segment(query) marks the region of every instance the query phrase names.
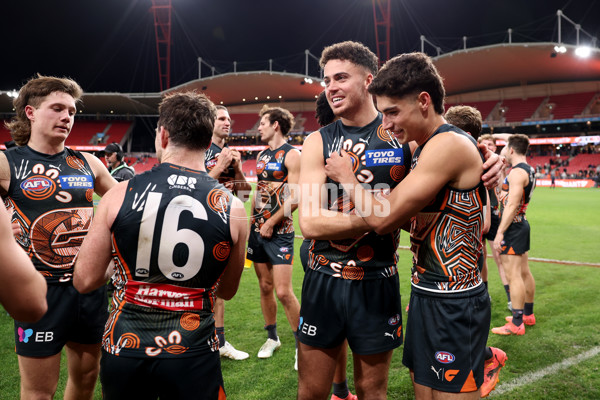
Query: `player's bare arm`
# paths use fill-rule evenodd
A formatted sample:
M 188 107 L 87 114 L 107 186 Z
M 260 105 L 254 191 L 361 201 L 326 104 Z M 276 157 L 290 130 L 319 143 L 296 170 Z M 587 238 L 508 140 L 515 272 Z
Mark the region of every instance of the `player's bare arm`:
M 125 196 L 128 183 L 126 181 L 118 184 L 103 196 L 97 208 L 95 217 L 85 238 L 82 244 L 75 264 L 73 280 L 74 287 L 81 293 L 87 293 L 98 288 L 106 283 L 106 277 L 107 267 L 111 260 L 111 252 L 112 248 L 111 237 L 111 228 Z
M 247 237 L 248 224 L 245 209 L 242 203 L 238 198 L 234 197 L 232 203 L 232 208 L 230 214 L 230 230 L 233 242 L 233 246 L 228 263 L 221 277 L 216 293 L 218 297 L 227 300 L 231 299 L 236 293 L 238 288 L 245 260 L 245 245 Z
M 481 177 L 485 187 L 489 189 L 498 186 L 502 180 L 502 173 L 505 167 L 505 158 L 489 150 L 486 146 L 482 144 L 478 144 L 478 147 L 484 155 L 485 161 L 483 165 L 483 169 L 484 173 Z
M 47 311 L 47 303 L 46 299 L 47 285 L 45 279 L 34 267 L 27 255 L 14 239 L 12 230 L 10 226 L 10 218 L 5 208 L 0 206 L 0 248 L 3 254 L 11 255 L 0 264 L 0 273 L 3 277 L 0 281 L 0 303 L 11 316 L 19 321 L 28 322 L 38 321 Z
M 242 202 L 246 202 L 250 196 L 251 188 L 250 184 L 247 181 L 242 169 L 242 164 L 241 155 L 239 151 L 231 148 L 231 152 L 233 160 L 232 165 L 234 169 L 235 173 L 234 181 L 235 187 L 235 191 L 238 197 Z
M 391 193 L 387 198 L 380 198 L 369 193 L 360 185 L 350 170 L 350 158 L 344 153 L 340 156 L 336 154 L 327 160 L 327 173 L 330 178 L 340 181 L 365 220 L 378 234 L 388 233 L 404 225 L 425 206 L 447 185 L 460 189 L 470 188 L 477 185 L 481 171 L 481 159 L 470 141 L 451 132 L 446 132 L 433 137 L 421 154 L 417 165 L 407 176 Z M 476 164 L 479 168 L 469 168 Z M 459 158 L 454 156 L 461 153 Z
M 91 167 L 93 173 L 95 177 L 94 186 L 94 190 L 98 195 L 102 196 L 110 189 L 118 183 L 110 174 L 110 173 L 106 167 L 98 158 L 93 155 L 89 153 L 83 152 L 82 154 Z
M 219 179 L 221 175 L 229 166 L 232 162 L 233 158 L 231 150 L 227 146 L 218 154 L 217 161 L 213 169 L 208 172 L 208 175 L 215 179 Z
M 0 152 L 0 195 L 6 195 L 10 184 L 11 174 L 10 167 L 8 161 L 4 152 Z
M 299 214 L 299 222 L 303 235 L 306 239 L 329 240 L 351 238 L 373 230 L 360 216 L 354 214 L 346 214 L 326 209 L 326 193 L 321 190 L 326 181 L 323 153 L 323 147 L 321 135 L 318 131 L 313 133 L 305 140 L 301 157 L 301 170 L 299 182 L 300 197 Z

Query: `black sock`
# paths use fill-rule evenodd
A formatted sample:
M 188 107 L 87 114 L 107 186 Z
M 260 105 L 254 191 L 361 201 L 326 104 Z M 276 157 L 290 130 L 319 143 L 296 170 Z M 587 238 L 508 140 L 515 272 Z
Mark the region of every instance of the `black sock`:
M 510 294 L 510 289 L 509 285 L 504 285 L 505 290 L 507 297 L 507 298 L 510 303 L 511 299 Z
M 349 394 L 349 390 L 347 384 L 347 379 L 342 382 L 338 383 L 333 382 L 333 394 L 342 399 L 345 399 Z
M 293 331 L 293 332 L 295 339 L 295 348 L 298 349 L 298 335 L 297 331 Z
M 223 347 L 225 344 L 225 338 L 224 327 L 216 327 L 216 332 L 219 342 L 219 347 Z
M 524 306 L 524 315 L 532 315 L 533 313 L 533 308 L 534 304 L 533 302 L 531 303 L 525 303 Z
M 513 317 L 512 322 L 515 326 L 519 326 L 523 324 L 523 309 L 514 309 L 513 307 Z
M 268 338 L 272 339 L 272 340 L 276 341 L 278 340 L 277 329 L 277 325 L 276 323 L 271 325 L 267 325 L 263 328 L 268 331 Z
M 486 361 L 493 358 L 493 354 L 490 347 L 488 345 L 485 350 L 485 359 Z

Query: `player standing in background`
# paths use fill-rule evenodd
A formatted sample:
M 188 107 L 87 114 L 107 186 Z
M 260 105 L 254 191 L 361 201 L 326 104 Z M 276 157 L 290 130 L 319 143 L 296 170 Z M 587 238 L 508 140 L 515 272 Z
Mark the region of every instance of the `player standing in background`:
M 257 158 L 256 172 L 258 181 L 257 188 L 252 200 L 253 213 L 251 223 L 247 258 L 253 262 L 260 286 L 261 307 L 267 332 L 267 339 L 257 354 L 259 358 L 269 358 L 281 345 L 277 332 L 277 304 L 274 293 L 282 304 L 288 321 L 296 338 L 300 305 L 293 291 L 292 283 L 294 232 L 292 213 L 297 208 L 296 189 L 300 170 L 300 152 L 286 142 L 286 137 L 295 122 L 289 110 L 277 107 L 269 108 L 265 106 L 259 114 L 261 118 L 258 130 L 262 141 L 268 143 L 268 148 L 260 152 Z M 297 357 L 294 368 L 297 369 Z
M 510 288 L 512 307 L 512 316 L 506 317 L 507 322 L 504 326 L 491 329 L 493 333 L 503 335 L 523 335 L 525 331 L 525 325 L 534 326 L 536 321 L 533 311 L 535 288 L 535 281 L 528 264 L 528 252 L 530 248 L 530 227 L 526 217 L 526 210 L 536 185 L 535 169 L 527 164 L 526 156 L 529 145 L 529 138 L 521 133 L 511 135 L 494 135 L 495 138 L 507 140 L 507 144 L 502 151 L 508 162 L 513 167 L 502 184 L 503 196 L 503 207 L 501 221 L 493 245 L 495 251 L 499 253 Z
M 53 398 L 59 380 L 61 351 L 66 346 L 68 376 L 64 398 L 92 399 L 99 370 L 100 343 L 106 318 L 107 300 L 105 287 L 85 295 L 78 294 L 72 283 L 73 264 L 93 216 L 93 194 L 102 195 L 116 183 L 100 160 L 89 153 L 81 153 L 65 147 L 65 142 L 73 126 L 77 105 L 82 95 L 81 87 L 73 79 L 38 76 L 27 81 L 13 102 L 17 115 L 7 126 L 18 146 L 0 154 L 0 190 L 7 207 L 12 213 L 12 222 L 20 225 L 23 234 L 17 236 L 17 241 L 30 257 L 36 268 L 46 279 L 48 286 L 47 294 L 48 312 L 36 323 L 15 322 L 15 340 L 21 378 L 21 399 Z
M 217 104 L 216 109 L 216 118 L 213 131 L 211 144 L 205 155 L 205 165 L 209 175 L 217 180 L 230 190 L 244 202 L 248 199 L 251 189 L 250 185 L 246 180 L 245 176 L 242 170 L 242 163 L 239 151 L 227 147 L 226 140 L 231 131 L 231 118 L 226 107 Z M 216 333 L 219 340 L 219 350 L 221 357 L 226 357 L 235 360 L 243 360 L 249 357 L 248 353 L 236 349 L 225 339 L 224 317 L 225 303 L 223 299 L 217 297 L 214 308 Z
M 75 270 L 75 287 L 84 293 L 102 285 L 105 280 L 105 266 L 112 257 L 115 264 L 113 307 L 104 332 L 101 372 L 104 399 L 171 398 L 223 400 L 225 396 L 213 316 L 213 305 L 216 295 L 229 300 L 236 293 L 243 268 L 245 241 L 247 232 L 246 215 L 242 202 L 205 172 L 204 153 L 210 144 L 216 113 L 214 105 L 204 95 L 193 93 L 176 93 L 165 97 L 159 107 L 159 118 L 155 143 L 159 166 L 126 182 L 120 183 L 101 200 L 87 240 L 83 243 Z

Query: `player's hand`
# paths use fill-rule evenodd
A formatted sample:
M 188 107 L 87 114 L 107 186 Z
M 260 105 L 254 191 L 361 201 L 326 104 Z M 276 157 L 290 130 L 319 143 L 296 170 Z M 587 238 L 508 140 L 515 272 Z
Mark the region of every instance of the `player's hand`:
M 493 188 L 497 186 L 501 181 L 502 177 L 502 172 L 505 166 L 505 159 L 504 157 L 492 152 L 483 144 L 478 144 L 479 149 L 481 150 L 484 155 L 486 161 L 483 165 L 484 173 L 482 176 L 483 183 L 486 188 Z
M 231 149 L 232 160 L 231 165 L 233 167 L 237 169 L 240 169 L 242 164 L 241 159 L 241 154 L 238 150 L 234 149 Z
M 354 182 L 355 178 L 352 168 L 352 159 L 343 149 L 340 154 L 333 152 L 330 157 L 326 160 L 325 171 L 327 176 L 331 179 L 342 184 L 346 183 L 350 183 Z
M 215 168 L 221 173 L 222 173 L 227 170 L 227 169 L 231 164 L 233 159 L 232 150 L 226 147 L 221 152 L 217 157 L 217 162 Z
M 499 232 L 498 232 L 495 237 L 494 241 L 492 245 L 494 253 L 499 257 L 500 253 L 505 245 L 504 238 L 504 234 Z
M 262 238 L 270 239 L 272 237 L 273 231 L 273 227 L 267 220 L 261 227 L 259 232 Z

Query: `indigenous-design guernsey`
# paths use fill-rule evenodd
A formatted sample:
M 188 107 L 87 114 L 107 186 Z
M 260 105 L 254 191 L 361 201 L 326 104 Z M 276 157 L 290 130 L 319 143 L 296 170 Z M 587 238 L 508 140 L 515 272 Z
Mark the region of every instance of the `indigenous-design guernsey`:
M 461 190 L 447 186 L 440 191 L 432 202 L 421 210 L 413 219 L 411 225 L 411 249 L 413 253 L 412 285 L 431 292 L 455 293 L 475 288 L 482 283 L 477 263 L 482 246 L 482 231 L 484 223 L 484 210 L 486 202 L 486 190 L 481 181 L 477 186 L 471 189 Z M 476 146 L 475 140 L 468 134 L 453 125 L 445 124 L 438 128 L 428 141 L 439 133 L 452 131 L 465 136 Z M 411 169 L 417 165 L 420 155 L 427 142 L 414 152 Z
M 364 127 L 344 126 L 340 120 L 320 129 L 323 145 L 323 156 L 325 160 L 333 153 L 345 150 L 353 160 L 353 171 L 358 181 L 375 194 L 388 193 L 408 174 L 411 156 L 409 145 L 401 145 L 394 136 L 382 127 L 382 117 L 379 113 L 377 118 Z M 312 240 L 309 249 L 308 267 L 335 277 L 358 280 L 367 279 L 377 279 L 392 276 L 397 273 L 397 256 L 396 251 L 399 241 L 400 229 L 382 236 L 372 232 L 357 237 L 341 240 Z M 348 214 L 355 213 L 355 207 L 338 183 L 327 179 L 327 203 L 328 209 Z
M 253 229 L 258 232 L 264 223 L 282 207 L 284 203 L 291 195 L 288 183 L 288 171 L 285 165 L 285 159 L 290 151 L 295 149 L 290 145 L 286 143 L 274 150 L 268 148 L 259 153 L 256 164 L 257 184 L 257 191 L 255 197 L 254 211 L 252 221 Z M 277 234 L 291 233 L 294 232 L 293 219 L 291 215 L 285 217 L 274 227 L 273 232 Z
M 216 166 L 218 157 L 223 149 L 211 142 L 211 145 L 205 154 L 205 166 L 208 172 L 209 172 Z M 232 191 L 234 190 L 235 169 L 230 165 L 221 173 L 218 182 L 224 185 L 228 189 Z M 225 145 L 224 148 L 228 146 Z
M 130 180 L 123 203 L 112 227 L 113 258 L 115 265 L 113 304 L 106 326 L 102 343 L 104 350 L 111 354 L 138 358 L 151 357 L 164 358 L 187 357 L 206 352 L 218 350 L 218 341 L 215 334 L 213 310 L 217 285 L 229 259 L 233 243 L 230 234 L 230 214 L 233 195 L 205 172 L 189 170 L 164 162 L 153 169 Z
M 5 152 L 9 165 L 11 176 L 8 193 L 5 199 L 5 205 L 12 214 L 12 222 L 18 222 L 23 232 L 17 237 L 17 241 L 28 254 L 37 270 L 41 272 L 49 284 L 71 283 L 72 279 L 74 261 L 93 217 L 94 176 L 91 168 L 81 153 L 66 148 L 59 153 L 52 155 L 40 153 L 27 146 L 10 148 Z
M 520 222 L 526 219 L 526 211 L 536 185 L 535 169 L 526 163 L 520 163 L 513 167 L 513 169 L 518 168 L 524 170 L 528 175 L 529 181 L 526 187 L 524 188 L 522 196 L 519 203 L 515 217 L 513 218 L 513 222 Z M 505 207 L 508 200 L 508 195 L 509 189 L 508 178 L 505 178 L 502 185 L 502 191 L 505 192 L 503 198 L 503 207 Z

